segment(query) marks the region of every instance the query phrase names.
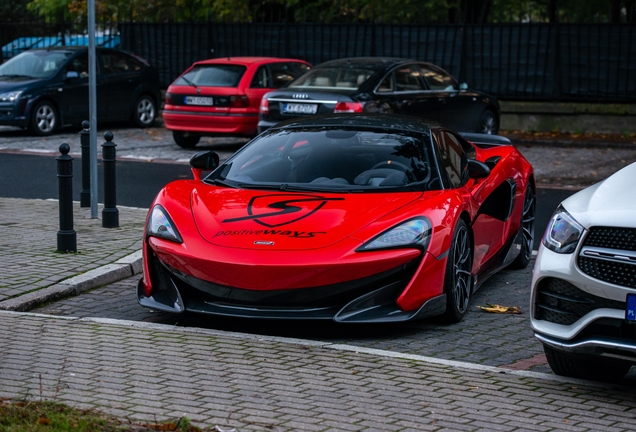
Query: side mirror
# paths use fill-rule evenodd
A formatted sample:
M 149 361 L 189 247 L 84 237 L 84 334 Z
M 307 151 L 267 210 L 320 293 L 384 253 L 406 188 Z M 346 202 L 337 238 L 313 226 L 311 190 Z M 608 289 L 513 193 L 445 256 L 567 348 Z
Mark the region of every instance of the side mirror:
M 468 159 L 468 169 L 469 177 L 473 179 L 478 179 L 487 177 L 490 173 L 490 168 L 486 164 L 479 161 L 472 159 Z
M 196 180 L 200 180 L 203 171 L 211 171 L 215 169 L 219 166 L 219 158 L 218 154 L 213 151 L 203 151 L 199 152 L 192 156 L 189 162 L 194 176 Z
M 467 90 L 468 88 L 468 84 L 464 82 L 465 83 L 460 83 L 459 85 L 459 89 L 462 90 Z
M 68 71 L 66 75 L 66 78 L 69 79 L 79 78 L 79 73 L 76 71 Z

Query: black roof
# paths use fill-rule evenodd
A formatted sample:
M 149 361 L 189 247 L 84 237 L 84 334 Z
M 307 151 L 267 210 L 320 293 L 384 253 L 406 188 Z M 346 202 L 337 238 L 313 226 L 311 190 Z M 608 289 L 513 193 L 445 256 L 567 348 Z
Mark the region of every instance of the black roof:
M 271 128 L 272 130 L 279 129 L 290 129 L 312 127 L 333 127 L 337 126 L 358 127 L 368 129 L 389 129 L 423 133 L 427 133 L 432 129 L 442 127 L 439 123 L 429 120 L 413 117 L 401 115 L 388 114 L 360 113 L 362 114 L 337 114 L 315 115 L 302 118 L 295 118 L 282 122 Z
M 355 57 L 351 58 L 346 58 L 333 60 L 322 63 L 317 66 L 318 68 L 327 67 L 336 67 L 345 68 L 347 67 L 374 70 L 385 70 L 403 63 L 417 61 L 412 59 L 387 57 Z

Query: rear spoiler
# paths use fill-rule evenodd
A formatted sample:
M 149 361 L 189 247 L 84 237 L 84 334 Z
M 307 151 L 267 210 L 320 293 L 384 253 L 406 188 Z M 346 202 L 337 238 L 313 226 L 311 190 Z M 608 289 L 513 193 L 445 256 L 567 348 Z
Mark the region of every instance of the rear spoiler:
M 472 143 L 481 147 L 494 147 L 502 145 L 512 145 L 512 142 L 507 138 L 502 136 L 486 134 L 463 132 L 458 133 L 464 138 Z

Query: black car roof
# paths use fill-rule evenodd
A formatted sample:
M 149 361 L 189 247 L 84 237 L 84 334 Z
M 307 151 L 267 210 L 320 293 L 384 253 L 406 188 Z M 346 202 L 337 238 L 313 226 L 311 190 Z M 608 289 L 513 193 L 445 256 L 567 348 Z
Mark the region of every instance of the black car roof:
M 333 127 L 337 126 L 358 127 L 368 129 L 391 129 L 422 133 L 428 133 L 431 129 L 435 129 L 441 127 L 439 123 L 429 120 L 400 115 L 374 114 L 363 114 L 338 114 L 316 115 L 303 118 L 297 118 L 282 122 L 271 128 L 272 130 L 281 129 L 290 129 L 312 127 Z
M 374 70 L 384 70 L 403 63 L 417 61 L 412 59 L 388 57 L 355 57 L 353 58 L 346 58 L 333 60 L 322 63 L 315 67 L 319 68 L 326 67 L 345 67 L 360 68 Z

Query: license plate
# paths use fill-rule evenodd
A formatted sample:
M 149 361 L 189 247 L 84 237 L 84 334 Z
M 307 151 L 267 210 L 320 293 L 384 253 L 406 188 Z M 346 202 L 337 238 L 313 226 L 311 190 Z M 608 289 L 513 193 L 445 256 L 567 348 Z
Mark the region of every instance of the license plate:
M 317 110 L 317 104 L 304 104 L 292 103 L 288 103 L 283 105 L 283 113 L 306 114 L 316 114 Z
M 627 321 L 636 322 L 636 294 L 627 294 L 626 309 L 625 318 Z
M 184 103 L 187 105 L 197 105 L 212 106 L 213 104 L 213 99 L 214 98 L 210 97 L 187 96 L 184 99 Z

